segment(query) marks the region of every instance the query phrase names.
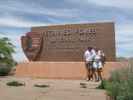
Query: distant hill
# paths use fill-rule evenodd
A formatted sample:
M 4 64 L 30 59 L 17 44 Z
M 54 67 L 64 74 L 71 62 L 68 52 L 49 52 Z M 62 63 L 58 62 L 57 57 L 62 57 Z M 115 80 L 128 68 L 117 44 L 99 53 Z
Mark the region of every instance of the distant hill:
M 125 61 L 132 60 L 133 62 L 133 57 L 128 57 L 130 58 L 124 57 L 118 57 L 117 56 L 116 61 Z

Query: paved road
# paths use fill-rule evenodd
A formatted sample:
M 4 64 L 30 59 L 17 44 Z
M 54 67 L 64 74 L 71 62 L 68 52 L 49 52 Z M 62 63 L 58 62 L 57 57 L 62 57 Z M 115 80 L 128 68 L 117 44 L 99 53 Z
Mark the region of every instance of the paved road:
M 25 78 L 7 77 L 3 77 L 5 78 L 0 77 L 0 100 L 106 100 L 106 98 L 105 91 L 101 90 L 95 89 L 99 84 L 100 83 L 92 82 L 88 82 L 84 80 L 55 80 L 39 79 Z M 21 87 L 16 87 L 6 86 L 6 83 L 13 80 L 16 80 L 21 82 L 25 82 L 26 85 Z M 43 84 L 50 85 L 50 87 L 44 88 L 42 88 L 34 87 L 35 84 Z M 83 86 L 84 84 L 86 88 L 83 88 Z

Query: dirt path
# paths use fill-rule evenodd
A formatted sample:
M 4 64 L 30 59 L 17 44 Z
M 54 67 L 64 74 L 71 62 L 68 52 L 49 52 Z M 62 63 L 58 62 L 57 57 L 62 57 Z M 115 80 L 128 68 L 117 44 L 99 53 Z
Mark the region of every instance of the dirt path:
M 0 78 L 0 100 L 106 100 L 105 90 L 101 90 L 95 89 L 99 84 L 100 83 L 92 82 L 88 82 L 84 80 L 52 80 L 40 79 L 22 78 L 11 77 L 7 77 L 3 78 Z M 6 83 L 13 80 L 16 80 L 21 82 L 25 82 L 26 86 L 18 87 L 12 87 L 6 86 Z M 50 85 L 50 87 L 44 88 L 34 87 L 35 84 L 43 84 Z

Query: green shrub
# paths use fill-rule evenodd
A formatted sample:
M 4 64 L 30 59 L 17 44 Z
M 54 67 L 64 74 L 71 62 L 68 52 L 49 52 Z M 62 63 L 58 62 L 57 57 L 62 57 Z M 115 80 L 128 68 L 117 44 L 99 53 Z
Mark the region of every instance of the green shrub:
M 43 84 L 35 84 L 34 87 L 38 87 L 43 88 L 49 87 L 49 85 Z
M 9 67 L 1 67 L 0 65 L 0 76 L 4 76 L 8 75 L 11 70 L 11 68 Z
M 106 90 L 108 95 L 111 96 L 112 100 L 133 100 L 133 62 L 129 62 L 128 68 L 127 66 L 125 69 L 118 70 L 113 72 L 111 75 L 110 79 L 106 81 L 102 81 L 99 87 L 97 88 L 101 88 Z
M 24 86 L 26 84 L 16 81 L 10 81 L 12 82 L 8 82 L 7 85 L 10 86 L 16 86 L 16 87 L 20 86 Z
M 106 85 L 108 81 L 106 80 L 102 80 L 100 85 L 97 87 L 95 88 L 100 89 L 105 89 Z
M 13 66 L 15 66 L 16 63 L 13 58 L 12 54 L 15 53 L 14 46 L 9 39 L 5 37 L 6 38 L 0 38 L 0 75 L 3 76 L 8 75 L 8 74 Z
M 13 67 L 14 66 L 16 65 L 13 65 L 4 63 L 0 63 L 0 76 L 5 76 L 9 75 L 9 74 L 11 71 Z

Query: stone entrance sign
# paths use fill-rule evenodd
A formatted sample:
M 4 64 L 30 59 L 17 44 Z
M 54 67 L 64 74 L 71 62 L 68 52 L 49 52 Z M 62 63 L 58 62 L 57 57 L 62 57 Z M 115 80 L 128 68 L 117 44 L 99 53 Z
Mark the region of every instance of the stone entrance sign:
M 38 61 L 83 61 L 83 56 L 84 52 L 89 46 L 98 48 L 103 50 L 104 51 L 108 61 L 114 61 L 115 59 L 115 38 L 114 23 L 110 22 L 106 23 L 101 23 L 81 24 L 75 24 L 59 25 L 49 26 L 33 27 L 31 28 L 31 32 L 26 33 L 26 35 L 21 37 L 22 42 L 22 46 L 25 53 L 29 60 Z

